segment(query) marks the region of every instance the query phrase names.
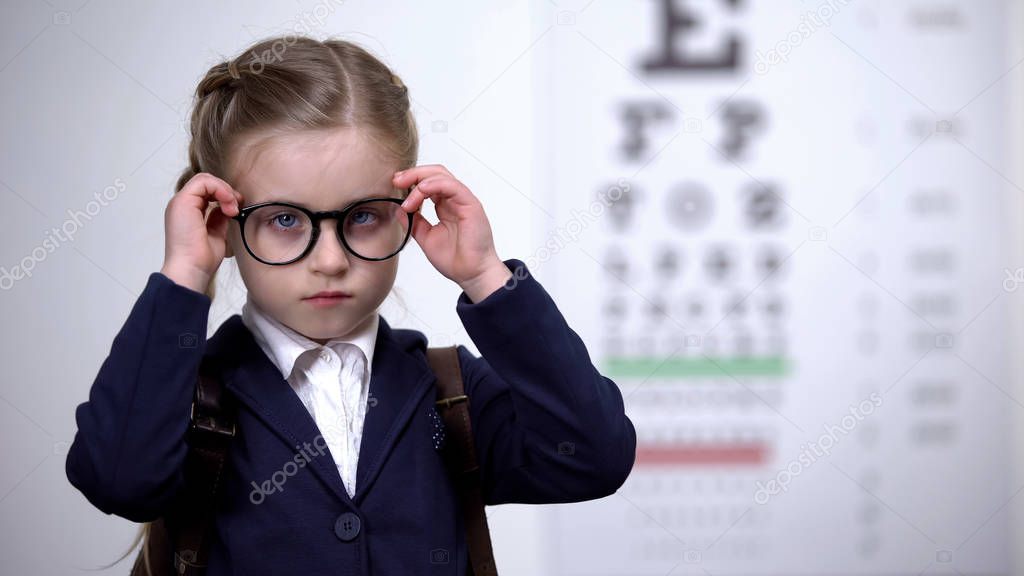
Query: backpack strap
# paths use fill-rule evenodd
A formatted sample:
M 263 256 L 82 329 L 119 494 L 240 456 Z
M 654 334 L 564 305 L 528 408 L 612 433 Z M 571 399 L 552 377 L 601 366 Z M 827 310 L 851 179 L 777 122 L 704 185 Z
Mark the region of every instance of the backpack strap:
M 168 521 L 175 521 L 174 568 L 178 574 L 188 576 L 205 574 L 211 543 L 216 501 L 222 485 L 222 474 L 230 445 L 236 433 L 236 404 L 231 394 L 226 392 L 216 370 L 206 357 L 201 366 L 190 415 L 190 427 L 188 432 L 189 452 L 185 465 L 186 485 L 184 501 L 188 504 L 182 519 L 172 516 Z
M 470 561 L 474 576 L 497 576 L 496 569 L 481 489 L 480 472 L 476 457 L 469 411 L 469 399 L 464 393 L 457 346 L 427 348 L 427 359 L 437 378 L 437 395 L 436 406 L 442 410 L 442 416 L 447 432 L 454 436 L 454 442 L 448 442 L 445 451 L 450 474 L 455 481 L 462 507 L 464 523 L 466 527 Z
M 132 571 L 132 576 L 158 576 L 174 574 L 189 576 L 200 576 L 206 573 L 217 496 L 222 486 L 222 474 L 230 445 L 236 431 L 236 404 L 231 394 L 226 392 L 211 361 L 205 356 L 200 367 L 191 408 L 189 428 L 187 432 L 188 451 L 184 465 L 185 485 L 167 514 L 151 524 L 149 537 L 145 543 L 150 561 L 148 572 L 141 553 Z

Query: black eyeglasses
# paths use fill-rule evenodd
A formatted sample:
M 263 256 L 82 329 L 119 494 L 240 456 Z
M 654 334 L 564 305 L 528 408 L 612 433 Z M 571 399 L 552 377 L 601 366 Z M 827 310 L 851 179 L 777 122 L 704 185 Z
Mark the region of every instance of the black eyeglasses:
M 256 260 L 269 265 L 286 265 L 300 260 L 312 250 L 320 234 L 320 221 L 329 218 L 337 219 L 336 231 L 343 246 L 352 254 L 362 259 L 372 261 L 386 260 L 401 251 L 406 244 L 411 232 L 413 213 L 404 211 L 401 206 L 402 198 L 370 198 L 357 201 L 341 210 L 314 212 L 304 207 L 284 202 L 266 202 L 242 208 L 233 219 L 239 221 L 242 240 L 247 250 Z

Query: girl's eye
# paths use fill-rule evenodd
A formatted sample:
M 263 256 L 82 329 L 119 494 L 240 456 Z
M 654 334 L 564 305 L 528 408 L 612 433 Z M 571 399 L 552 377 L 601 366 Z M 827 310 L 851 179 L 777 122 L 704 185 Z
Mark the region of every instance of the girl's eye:
M 360 210 L 353 213 L 351 216 L 353 223 L 357 225 L 364 225 L 371 224 L 377 217 L 377 215 L 371 211 L 367 210 Z
M 294 229 L 300 225 L 300 220 L 297 215 L 291 212 L 281 212 L 268 217 L 266 220 L 267 225 L 275 229 L 284 230 L 289 230 Z
M 295 222 L 294 216 L 290 214 L 283 214 L 275 217 L 274 222 L 280 226 L 286 228 L 293 226 Z

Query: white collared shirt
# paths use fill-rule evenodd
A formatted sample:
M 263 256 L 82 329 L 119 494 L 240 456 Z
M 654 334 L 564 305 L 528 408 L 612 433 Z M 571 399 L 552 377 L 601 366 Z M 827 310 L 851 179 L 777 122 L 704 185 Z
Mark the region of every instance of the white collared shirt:
M 370 374 L 378 329 L 378 315 L 376 311 L 368 328 L 358 333 L 350 340 L 332 339 L 322 346 L 272 318 L 248 299 L 242 309 L 242 319 L 263 351 L 276 366 L 310 413 L 324 438 L 349 495 L 354 497 L 358 456 L 367 404 Z

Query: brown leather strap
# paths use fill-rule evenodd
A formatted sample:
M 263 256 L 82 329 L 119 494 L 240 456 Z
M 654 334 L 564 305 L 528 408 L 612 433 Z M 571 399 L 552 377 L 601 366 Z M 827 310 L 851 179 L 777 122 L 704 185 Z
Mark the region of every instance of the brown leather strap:
M 427 348 L 427 358 L 438 380 L 436 405 L 443 419 L 449 438 L 445 452 L 449 468 L 460 497 L 467 534 L 470 561 L 474 576 L 496 576 L 497 574 L 481 489 L 480 472 L 476 457 L 469 411 L 469 399 L 465 394 L 456 346 Z
M 175 574 L 187 576 L 205 575 L 211 543 L 217 496 L 222 485 L 222 474 L 230 445 L 235 433 L 236 404 L 230 394 L 226 393 L 214 367 L 204 358 L 195 390 L 187 436 L 189 447 L 184 467 L 185 485 L 166 515 L 151 524 L 149 537 L 145 544 L 149 554 L 151 572 L 146 572 L 142 553 L 137 559 L 131 576 L 161 576 Z
M 171 514 L 166 518 L 174 536 L 174 567 L 177 574 L 188 576 L 200 576 L 205 574 L 211 544 L 217 496 L 222 485 L 222 474 L 228 450 L 236 432 L 235 419 L 235 404 L 231 395 L 225 392 L 223 385 L 212 366 L 204 364 L 201 368 L 191 415 L 191 423 L 188 435 L 190 447 L 185 469 L 187 507 L 179 507 L 186 513 L 180 517 L 176 514 Z

